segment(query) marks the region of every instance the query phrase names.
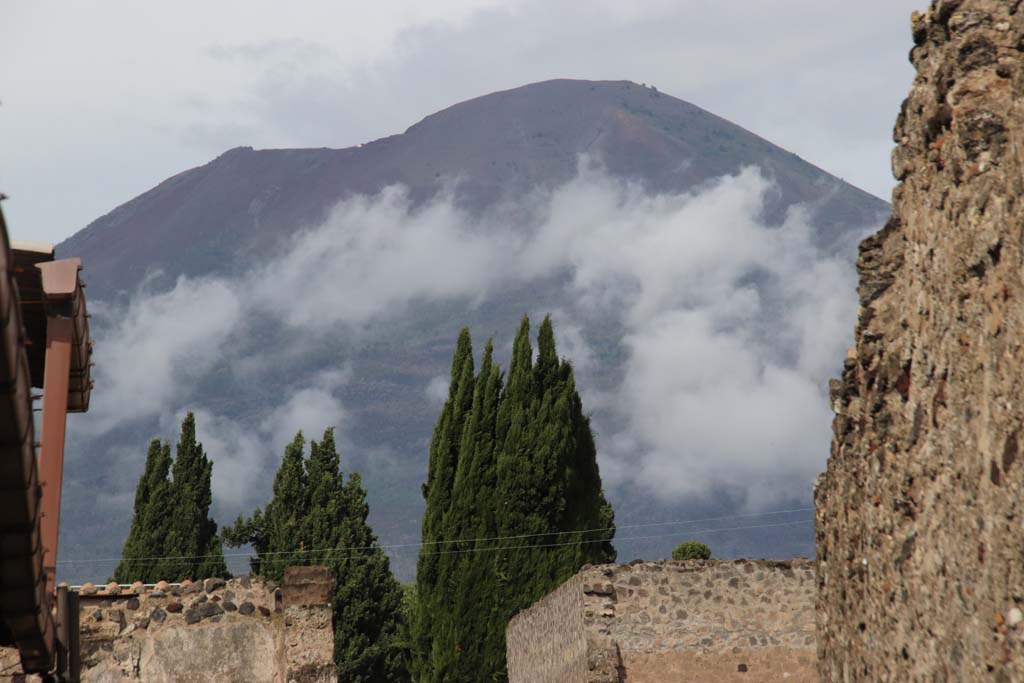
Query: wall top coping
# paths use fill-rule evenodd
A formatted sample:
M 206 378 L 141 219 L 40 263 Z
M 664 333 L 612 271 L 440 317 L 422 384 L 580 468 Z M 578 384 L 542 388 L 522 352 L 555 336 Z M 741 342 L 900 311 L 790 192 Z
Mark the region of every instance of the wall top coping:
M 600 582 L 602 578 L 606 579 L 625 574 L 652 574 L 669 572 L 682 573 L 694 573 L 724 569 L 749 573 L 760 570 L 773 572 L 794 574 L 798 572 L 815 571 L 817 564 L 815 560 L 807 558 L 780 559 L 687 560 L 683 561 L 669 560 L 650 561 L 644 560 L 637 560 L 624 564 L 585 565 L 574 575 L 530 606 L 522 610 L 512 617 L 510 625 L 524 618 L 526 614 L 554 599 L 558 593 L 574 582 L 580 585 L 581 594 L 603 594 L 611 592 L 610 584 Z
M 225 588 L 236 587 L 247 589 L 254 587 L 261 587 L 271 593 L 279 587 L 275 582 L 245 575 L 230 579 L 210 578 L 199 581 L 186 580 L 174 583 L 163 581 L 153 584 L 145 584 L 140 581 L 130 584 L 120 584 L 113 582 L 99 587 L 90 582 L 77 586 L 70 586 L 66 583 L 61 583 L 58 587 L 65 587 L 78 594 L 82 598 L 125 598 L 151 596 L 158 597 L 170 594 L 175 595 L 198 593 L 211 593 Z
M 640 572 L 679 571 L 698 571 L 724 567 L 749 568 L 768 570 L 803 570 L 816 568 L 816 560 L 807 558 L 773 559 L 741 559 L 727 560 L 661 560 L 657 561 L 637 560 L 624 564 L 584 565 L 578 574 L 600 572 L 610 576 L 615 573 L 636 571 Z

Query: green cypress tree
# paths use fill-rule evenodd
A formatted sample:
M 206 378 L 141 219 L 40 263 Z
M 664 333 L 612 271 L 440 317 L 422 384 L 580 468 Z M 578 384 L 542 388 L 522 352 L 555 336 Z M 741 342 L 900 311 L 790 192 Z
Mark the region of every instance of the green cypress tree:
M 431 575 L 416 577 L 420 600 L 418 626 L 429 624 L 416 643 L 417 680 L 423 683 L 471 683 L 482 680 L 506 680 L 504 629 L 512 615 L 560 585 L 584 564 L 614 561 L 614 517 L 603 494 L 592 433 L 576 388 L 571 364 L 558 358 L 552 322 L 547 317 L 539 329 L 537 360 L 533 360 L 528 319 L 524 315 L 515 339 L 507 379 L 504 383 L 488 347 L 455 455 L 435 448 L 451 428 L 452 398 L 439 419 L 431 452 L 432 474 L 443 456 L 456 467 L 451 492 L 433 499 L 428 495 L 419 568 L 431 567 Z M 431 507 L 440 499 L 444 509 Z M 467 385 L 462 372 L 460 390 Z M 465 352 L 457 347 L 456 358 Z
M 149 501 L 146 508 L 144 528 L 146 532 L 143 538 L 147 548 L 154 551 L 145 562 L 146 571 L 132 580 L 141 580 L 147 583 L 154 583 L 167 577 L 160 572 L 161 559 L 155 559 L 167 555 L 167 538 L 175 512 L 175 502 L 172 483 L 170 479 L 170 471 L 172 463 L 171 448 L 169 443 L 165 442 L 160 446 L 160 452 L 149 487 Z
M 391 573 L 389 559 L 380 547 L 367 521 L 369 509 L 366 500 L 366 493 L 358 473 L 350 473 L 343 489 L 343 505 L 340 511 L 347 523 L 342 527 L 346 534 L 338 540 L 338 547 L 359 548 L 363 550 L 338 553 L 333 564 L 335 575 L 335 658 L 339 679 L 356 683 L 377 683 L 410 681 L 408 655 L 400 640 L 403 594 L 401 586 Z
M 304 458 L 305 440 L 300 430 L 285 449 L 283 459 L 275 475 L 272 500 L 263 509 L 257 508 L 249 519 L 245 519 L 240 515 L 233 526 L 223 529 L 223 538 L 229 546 L 251 544 L 257 554 L 250 562 L 253 573 L 280 582 L 287 566 L 302 564 L 301 552 L 311 548 L 303 537 L 303 523 L 309 511 L 309 498 Z
M 493 362 L 493 343 L 488 340 L 479 375 L 475 382 L 472 410 L 465 422 L 450 506 L 444 525 L 444 539 L 451 542 L 437 548 L 440 557 L 439 584 L 441 588 L 439 622 L 435 628 L 433 681 L 478 681 L 481 671 L 493 670 L 494 663 L 488 661 L 487 654 L 497 644 L 497 637 L 490 629 L 494 582 L 493 567 L 486 556 L 491 544 L 477 539 L 492 538 L 496 533 L 494 491 L 496 476 L 493 460 L 496 422 L 503 380 L 500 370 Z
M 152 583 L 162 579 L 154 571 L 164 551 L 164 542 L 171 517 L 169 473 L 171 465 L 170 446 L 155 439 L 150 442 L 145 467 L 138 484 L 134 504 L 134 513 L 128 537 L 123 547 L 121 560 L 112 578 L 119 583 L 132 583 L 137 580 Z
M 504 508 L 498 527 L 500 535 L 535 534 L 521 549 L 502 551 L 497 558 L 507 600 L 503 606 L 509 611 L 499 618 L 506 619 L 557 587 L 583 565 L 614 561 L 615 552 L 611 542 L 614 532 L 613 512 L 603 494 L 593 437 L 578 394 L 571 364 L 558 358 L 551 319 L 546 317 L 539 330 L 537 362 L 529 371 L 530 381 L 527 390 L 504 400 L 511 416 L 499 458 L 498 497 Z M 581 530 L 608 529 L 601 533 L 579 534 Z M 515 400 L 519 405 L 507 405 Z
M 389 562 L 367 522 L 369 510 L 359 474 L 351 473 L 346 480 L 342 472 L 332 430 L 328 429 L 319 443 L 311 440 L 309 460 L 303 460 L 304 439 L 300 433 L 286 449 L 284 458 L 275 478 L 273 500 L 262 510 L 258 510 L 247 520 L 241 518 L 223 534 L 229 545 L 253 544 L 258 554 L 251 563 L 255 573 L 280 581 L 287 566 L 317 564 L 330 567 L 334 579 L 333 616 L 336 666 L 339 680 L 355 683 L 404 683 L 409 680 L 407 646 L 401 639 L 403 589 L 391 573 Z
M 198 579 L 228 576 L 216 524 L 209 516 L 209 509 L 212 502 L 211 482 L 212 464 L 196 438 L 194 414 L 188 413 L 183 421 L 172 470 L 173 479 L 171 485 L 174 509 L 167 534 L 164 550 L 165 559 L 158 565 L 158 571 L 168 580 Z
M 434 548 L 436 542 L 443 537 L 445 516 L 450 508 L 452 489 L 458 465 L 458 456 L 465 420 L 472 406 L 474 384 L 472 346 L 469 330 L 463 327 L 459 335 L 451 367 L 449 393 L 431 441 L 427 481 L 422 488 L 426 504 L 422 527 L 423 548 Z M 438 582 L 439 557 L 436 553 L 426 552 L 420 554 L 417 566 L 417 616 L 412 629 L 414 646 L 413 673 L 418 681 L 428 680 L 431 676 L 435 630 L 434 617 L 439 611 L 439 592 Z

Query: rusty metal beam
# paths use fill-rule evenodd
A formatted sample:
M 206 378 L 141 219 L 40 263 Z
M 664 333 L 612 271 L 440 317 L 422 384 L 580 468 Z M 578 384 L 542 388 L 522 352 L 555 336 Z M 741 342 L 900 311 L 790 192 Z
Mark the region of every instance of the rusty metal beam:
M 47 323 L 47 343 L 44 380 L 41 440 L 39 451 L 39 466 L 42 495 L 41 537 L 43 549 L 43 567 L 47 577 L 46 589 L 48 594 L 52 593 L 55 583 L 57 547 L 58 542 L 67 408 L 74 324 L 71 318 L 49 317 Z

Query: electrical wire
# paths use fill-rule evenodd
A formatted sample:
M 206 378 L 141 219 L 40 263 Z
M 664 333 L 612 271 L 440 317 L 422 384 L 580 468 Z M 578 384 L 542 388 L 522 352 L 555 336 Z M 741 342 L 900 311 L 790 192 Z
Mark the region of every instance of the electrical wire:
M 498 541 L 522 540 L 532 538 L 606 532 L 621 529 L 632 529 L 728 520 L 809 511 L 814 508 L 799 508 L 751 514 L 677 521 L 628 525 L 587 530 L 563 531 L 507 536 L 485 537 L 416 543 L 342 547 L 260 553 L 255 551 L 223 554 L 223 558 L 250 557 L 320 555 L 331 557 L 340 552 L 406 549 L 445 544 L 475 544 Z M 690 535 L 764 528 L 792 526 L 810 523 L 814 520 L 801 520 L 789 522 L 697 530 L 681 530 L 666 534 L 621 537 L 610 539 L 575 540 L 543 544 L 525 544 L 478 548 L 434 551 L 422 554 L 437 555 L 517 549 L 564 546 L 576 544 L 606 542 L 610 541 L 619 542 L 669 537 L 685 533 Z M 182 560 L 203 559 L 211 555 L 191 555 L 187 556 L 156 556 L 136 558 L 121 557 L 58 561 L 62 565 L 74 565 L 119 562 L 136 562 L 162 560 Z M 354 554 L 334 558 L 339 559 L 358 556 Z

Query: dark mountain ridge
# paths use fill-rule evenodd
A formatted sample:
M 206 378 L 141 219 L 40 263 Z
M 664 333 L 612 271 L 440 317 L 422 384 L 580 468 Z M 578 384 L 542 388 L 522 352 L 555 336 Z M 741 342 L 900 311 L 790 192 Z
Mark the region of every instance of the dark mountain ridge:
M 149 270 L 161 270 L 171 277 L 219 272 L 265 255 L 286 235 L 321 222 L 335 202 L 355 194 L 374 194 L 390 184 L 405 184 L 414 200 L 426 200 L 455 178 L 457 201 L 471 210 L 481 210 L 503 199 L 513 199 L 536 187 L 553 188 L 569 180 L 576 174 L 579 155 L 588 154 L 600 160 L 611 174 L 640 181 L 653 191 L 683 191 L 747 165 L 757 165 L 772 177 L 779 192 L 768 201 L 769 218 L 777 218 L 793 203 L 814 202 L 818 207 L 816 224 L 827 243 L 850 227 L 869 225 L 887 204 L 751 133 L 692 104 L 627 81 L 553 80 L 471 99 L 427 117 L 403 133 L 346 149 L 232 149 L 205 165 L 180 173 L 95 221 L 58 246 L 61 256 L 80 256 L 87 265 L 94 297 L 137 286 Z

